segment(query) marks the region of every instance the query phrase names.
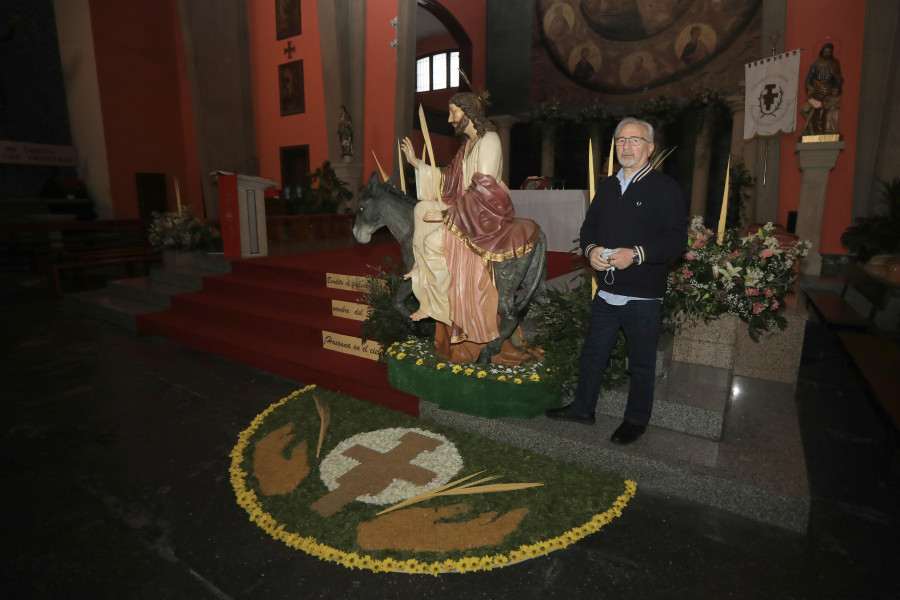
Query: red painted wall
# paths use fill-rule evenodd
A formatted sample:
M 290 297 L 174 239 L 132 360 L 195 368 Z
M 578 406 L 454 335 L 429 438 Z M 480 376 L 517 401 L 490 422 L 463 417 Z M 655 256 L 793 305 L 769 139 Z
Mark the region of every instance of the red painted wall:
M 275 9 L 271 0 L 248 0 L 252 79 L 254 102 L 256 141 L 261 176 L 280 181 L 279 147 L 308 144 L 310 148 L 310 164 L 313 169 L 327 159 L 327 136 L 333 133 L 325 118 L 317 2 L 302 1 L 302 34 L 289 39 L 296 48 L 293 59 L 303 59 L 306 108 L 305 114 L 280 117 L 277 66 L 289 61 L 284 52 L 288 40 L 275 41 Z M 364 164 L 364 175 L 377 170 L 372 150 L 388 172 L 395 161 L 397 150 L 394 134 L 393 111 L 395 104 L 396 72 L 396 50 L 389 45 L 396 37 L 396 29 L 389 23 L 399 13 L 397 1 L 380 0 L 366 2 L 366 60 L 364 126 L 357 156 Z M 485 26 L 485 0 L 443 0 L 443 4 L 452 12 L 466 30 L 473 43 L 473 65 L 471 77 L 476 86 L 483 86 L 484 78 Z M 450 161 L 458 146 L 458 140 L 445 136 L 443 140 L 435 136 L 435 151 L 442 162 Z M 422 144 L 420 135 L 416 143 L 420 149 Z
M 787 5 L 787 20 L 785 40 L 785 50 L 803 48 L 800 68 L 799 97 L 801 101 L 806 95 L 803 83 L 810 65 L 817 58 L 821 46 L 828 41 L 835 44 L 835 58 L 840 61 L 844 81 L 840 117 L 840 131 L 846 144 L 830 174 L 819 251 L 828 254 L 844 254 L 848 251 L 840 242 L 840 236 L 851 223 L 851 214 L 861 74 L 862 50 L 865 16 L 865 1 L 849 2 L 842 0 L 791 0 Z M 779 190 L 779 221 L 786 224 L 788 212 L 797 210 L 802 178 L 797 156 L 794 150 L 798 140 L 795 135 L 782 137 L 781 179 Z M 803 118 L 798 116 L 798 134 L 803 124 Z
M 313 170 L 328 159 L 327 136 L 322 77 L 322 68 L 317 3 L 311 0 L 301 1 L 301 35 L 276 41 L 274 1 L 268 0 L 248 0 L 248 25 L 249 29 L 256 147 L 261 177 L 281 182 L 280 161 L 280 148 L 286 146 L 309 145 L 310 165 Z M 281 117 L 277 66 L 294 60 L 303 60 L 305 100 L 305 113 Z M 289 41 L 296 50 L 290 59 L 284 51 Z
M 181 202 L 185 205 L 190 205 L 195 216 L 206 217 L 205 204 L 203 200 L 202 178 L 204 174 L 201 170 L 197 143 L 196 130 L 194 125 L 190 87 L 186 66 L 180 20 L 175 0 L 169 0 L 173 7 L 172 13 L 175 43 L 175 48 L 180 94 L 180 111 L 183 125 L 182 142 L 184 157 L 183 172 L 177 172 L 173 175 L 178 181 Z M 169 198 L 175 198 L 174 190 Z M 173 181 L 170 185 L 175 186 Z
M 396 37 L 396 30 L 389 22 L 398 15 L 398 2 L 383 0 L 376 2 L 366 2 L 366 54 L 364 130 L 362 153 L 364 181 L 378 168 L 373 155 L 373 151 L 389 176 L 390 176 L 397 152 L 394 134 L 394 111 L 396 96 L 396 49 L 391 47 L 391 43 Z
M 187 183 L 186 148 L 190 148 L 193 129 L 185 104 L 181 44 L 175 0 L 148 3 L 137 0 L 90 0 L 90 9 L 111 185 L 114 219 L 138 218 L 139 214 L 135 177 L 135 173 L 163 173 L 167 175 L 171 210 L 175 208 L 174 175 L 180 180 L 182 202 L 200 207 L 199 179 L 196 186 Z
M 471 79 L 474 89 L 483 91 L 485 78 L 485 57 L 486 35 L 485 0 L 441 0 L 441 4 L 450 11 L 469 36 L 472 46 L 472 72 L 467 74 Z M 439 164 L 446 164 L 452 159 L 461 144 L 459 138 L 446 134 L 449 130 L 449 126 L 440 132 L 430 132 L 433 147 Z M 461 89 L 448 90 L 416 94 L 416 111 L 420 103 L 431 109 L 446 112 L 449 98 Z M 455 48 L 456 44 L 451 35 L 444 34 L 421 40 L 417 45 L 417 55 Z M 412 137 L 416 149 L 420 149 L 425 142 L 418 130 Z

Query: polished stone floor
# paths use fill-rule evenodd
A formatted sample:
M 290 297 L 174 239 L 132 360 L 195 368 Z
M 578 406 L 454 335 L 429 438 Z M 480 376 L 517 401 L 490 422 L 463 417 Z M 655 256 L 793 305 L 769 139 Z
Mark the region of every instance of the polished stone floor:
M 23 269 L 8 266 L 0 275 L 0 390 L 3 408 L 0 468 L 0 495 L 6 518 L 1 531 L 0 599 L 426 598 L 748 598 L 900 598 L 900 517 L 900 459 L 885 478 L 878 477 L 884 429 L 831 335 L 810 322 L 795 401 L 801 426 L 812 499 L 809 532 L 800 535 L 708 507 L 640 490 L 621 518 L 568 549 L 494 572 L 434 577 L 352 571 L 308 557 L 267 537 L 236 504 L 228 479 L 228 454 L 238 434 L 258 412 L 302 385 L 155 337 L 137 336 L 115 326 L 70 313 L 62 302 L 47 295 L 43 280 Z

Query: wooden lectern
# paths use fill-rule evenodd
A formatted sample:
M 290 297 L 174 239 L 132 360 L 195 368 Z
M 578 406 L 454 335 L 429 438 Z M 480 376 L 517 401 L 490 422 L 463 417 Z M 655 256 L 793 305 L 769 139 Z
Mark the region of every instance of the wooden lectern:
M 267 256 L 268 252 L 264 190 L 279 184 L 275 181 L 248 175 L 215 172 L 220 205 L 220 217 L 225 257 L 242 258 Z

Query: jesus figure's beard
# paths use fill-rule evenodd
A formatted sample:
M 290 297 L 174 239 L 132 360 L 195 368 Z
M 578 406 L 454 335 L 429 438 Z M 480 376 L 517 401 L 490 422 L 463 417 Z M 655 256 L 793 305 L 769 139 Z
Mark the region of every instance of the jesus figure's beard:
M 455 135 L 462 137 L 466 137 L 465 129 L 468 127 L 469 121 L 467 117 L 463 116 L 462 118 L 453 125 Z

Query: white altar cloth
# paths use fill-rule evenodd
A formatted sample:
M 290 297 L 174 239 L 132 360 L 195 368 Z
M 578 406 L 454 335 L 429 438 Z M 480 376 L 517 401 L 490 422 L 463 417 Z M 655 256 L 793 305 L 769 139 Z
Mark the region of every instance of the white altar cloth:
M 548 251 L 561 252 L 568 252 L 577 247 L 577 240 L 589 203 L 588 190 L 510 190 L 510 196 L 514 206 L 516 217 L 534 220 L 541 228 L 547 239 Z

